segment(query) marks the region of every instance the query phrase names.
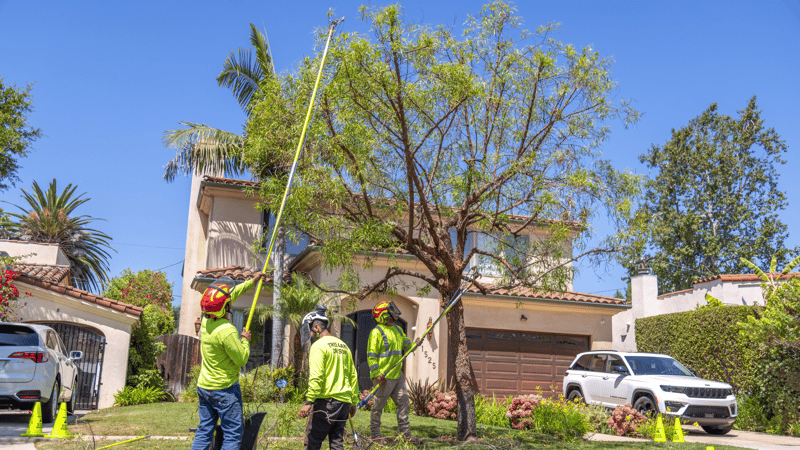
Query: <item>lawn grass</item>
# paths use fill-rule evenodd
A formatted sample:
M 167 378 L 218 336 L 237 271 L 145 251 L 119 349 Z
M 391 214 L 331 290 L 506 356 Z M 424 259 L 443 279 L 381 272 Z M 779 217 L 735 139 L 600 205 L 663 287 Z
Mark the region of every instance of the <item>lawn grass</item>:
M 198 425 L 197 403 L 155 403 L 155 404 L 110 408 L 88 414 L 69 426 L 69 432 L 84 438 L 71 440 L 36 442 L 37 450 L 87 450 L 120 441 L 105 440 L 93 446 L 88 436 L 139 436 L 148 434 L 154 436 L 187 436 L 189 440 L 164 440 L 148 439 L 118 446 L 113 449 L 188 449 L 193 435 L 188 429 Z M 516 450 L 534 448 L 543 448 L 555 450 L 634 449 L 668 449 L 705 450 L 706 444 L 681 443 L 677 444 L 634 441 L 618 442 L 574 440 L 570 441 L 555 440 L 552 436 L 538 435 L 501 428 L 478 425 L 479 442 L 472 444 L 457 443 L 453 437 L 456 433 L 457 422 L 410 415 L 412 433 L 422 441 L 418 446 L 412 446 L 407 443 L 378 445 L 373 446 L 371 450 L 390 449 L 396 450 L 415 449 L 433 450 L 455 448 L 470 450 Z M 304 435 L 305 420 L 297 418 L 296 414 L 301 405 L 293 404 L 261 404 L 259 410 L 268 412 L 260 430 L 259 435 L 293 437 L 297 440 L 262 442 L 258 449 L 301 449 Z M 360 411 L 352 421 L 359 435 L 369 436 L 369 411 Z M 397 434 L 396 416 L 392 413 L 383 413 L 383 436 L 393 436 Z M 346 437 L 349 442 L 344 447 L 352 449 L 352 429 L 348 423 Z M 717 450 L 734 447 L 715 446 Z M 255 405 L 248 405 L 249 410 L 256 410 Z

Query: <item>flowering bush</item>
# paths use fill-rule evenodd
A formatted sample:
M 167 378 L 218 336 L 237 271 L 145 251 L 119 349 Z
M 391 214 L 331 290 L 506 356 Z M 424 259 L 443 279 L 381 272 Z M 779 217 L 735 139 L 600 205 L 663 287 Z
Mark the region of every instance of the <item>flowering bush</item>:
M 129 269 L 125 269 L 120 277 L 113 277 L 106 286 L 102 296 L 142 307 L 152 304 L 159 306 L 163 310 L 170 309 L 172 301 L 172 285 L 168 281 L 164 273 L 150 270 L 144 270 L 134 273 Z
M 26 302 L 21 305 L 18 302 L 20 295 L 18 288 L 14 285 L 14 280 L 19 277 L 19 273 L 10 270 L 6 270 L 0 274 L 0 322 L 12 322 L 17 321 L 16 311 L 20 306 L 24 306 Z M 29 292 L 25 292 L 25 296 L 31 296 Z
M 532 423 L 530 418 L 534 409 L 542 403 L 543 396 L 536 394 L 528 394 L 530 395 L 525 395 L 514 397 L 506 413 L 506 417 L 510 419 L 511 427 L 520 430 L 530 428 Z
M 618 436 L 626 436 L 624 435 L 634 436 L 639 435 L 638 427 L 648 421 L 646 416 L 633 409 L 631 405 L 627 404 L 628 405 L 620 405 L 615 408 L 607 422 L 608 426 L 612 428 Z
M 428 403 L 426 408 L 429 416 L 441 419 L 456 419 L 457 398 L 455 392 L 442 392 L 437 389 L 434 393 L 434 399 Z

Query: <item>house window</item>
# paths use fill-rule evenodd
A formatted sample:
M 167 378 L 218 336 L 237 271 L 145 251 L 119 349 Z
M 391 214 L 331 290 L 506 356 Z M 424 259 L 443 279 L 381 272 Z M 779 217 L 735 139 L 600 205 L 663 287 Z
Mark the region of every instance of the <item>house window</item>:
M 286 254 L 293 257 L 301 253 L 309 244 L 309 239 L 307 235 L 287 228 L 286 235 Z M 269 242 L 272 236 L 273 231 L 271 227 L 275 222 L 276 216 L 269 210 L 262 211 L 261 228 L 262 229 L 261 248 L 265 253 L 268 249 Z

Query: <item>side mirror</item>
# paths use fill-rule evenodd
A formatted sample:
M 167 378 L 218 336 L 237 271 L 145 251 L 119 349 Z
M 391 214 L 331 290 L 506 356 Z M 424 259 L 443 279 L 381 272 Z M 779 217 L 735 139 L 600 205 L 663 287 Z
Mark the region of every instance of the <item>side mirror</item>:
M 70 359 L 74 360 L 78 360 L 82 358 L 82 351 L 71 351 L 70 354 Z
M 628 373 L 627 367 L 619 365 L 617 366 L 613 366 L 612 370 L 614 373 L 623 374 L 627 375 Z

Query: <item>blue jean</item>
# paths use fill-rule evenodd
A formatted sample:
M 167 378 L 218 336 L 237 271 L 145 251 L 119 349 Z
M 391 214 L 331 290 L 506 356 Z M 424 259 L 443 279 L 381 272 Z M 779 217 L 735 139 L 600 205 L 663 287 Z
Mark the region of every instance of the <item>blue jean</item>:
M 220 450 L 239 450 L 244 430 L 243 421 L 242 398 L 239 383 L 237 382 L 228 388 L 217 390 L 208 390 L 198 387 L 197 391 L 199 399 L 199 424 L 191 450 L 208 450 L 212 440 L 215 426 L 219 417 L 224 439 Z

